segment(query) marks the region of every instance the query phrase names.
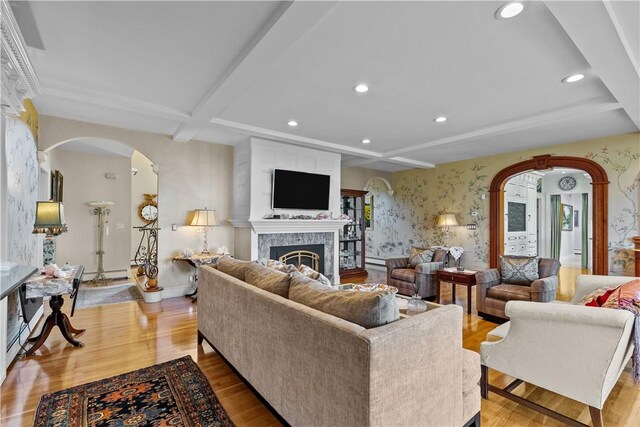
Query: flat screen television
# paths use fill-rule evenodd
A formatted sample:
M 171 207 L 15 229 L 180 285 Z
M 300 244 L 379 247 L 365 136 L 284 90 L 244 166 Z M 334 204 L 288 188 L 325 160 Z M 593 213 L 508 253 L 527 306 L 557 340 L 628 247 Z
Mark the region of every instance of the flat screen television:
M 273 176 L 272 207 L 274 209 L 326 210 L 329 210 L 330 176 L 303 172 L 275 169 Z

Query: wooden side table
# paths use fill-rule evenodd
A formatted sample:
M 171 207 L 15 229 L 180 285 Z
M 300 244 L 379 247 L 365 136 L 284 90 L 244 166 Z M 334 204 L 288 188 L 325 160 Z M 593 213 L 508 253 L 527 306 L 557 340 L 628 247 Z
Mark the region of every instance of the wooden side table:
M 472 287 L 476 285 L 476 279 L 475 277 L 476 271 L 469 270 L 459 271 L 455 268 L 445 268 L 437 271 L 437 276 L 436 280 L 437 286 L 436 302 L 440 303 L 441 287 L 441 282 L 451 283 L 452 287 L 452 299 L 455 305 L 455 301 L 456 285 L 463 285 L 467 287 L 467 313 L 471 315 L 471 294 Z

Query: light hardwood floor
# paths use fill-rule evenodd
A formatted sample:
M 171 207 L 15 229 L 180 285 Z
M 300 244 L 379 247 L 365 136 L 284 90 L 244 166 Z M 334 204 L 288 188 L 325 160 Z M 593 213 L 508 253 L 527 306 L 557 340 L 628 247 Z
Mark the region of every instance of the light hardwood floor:
M 77 310 L 72 322 L 75 326 L 88 329 L 80 339 L 87 346 L 77 349 L 69 345 L 56 329 L 42 348 L 33 357 L 15 362 L 0 390 L 0 426 L 31 426 L 35 409 L 42 394 L 141 368 L 190 354 L 204 372 L 225 409 L 237 426 L 259 426 L 280 425 L 278 421 L 260 401 L 206 343 L 199 349 L 196 344 L 196 305 L 185 298 L 173 298 L 153 305 L 139 301 Z M 509 426 L 562 425 L 556 421 L 490 393 L 489 400 L 482 400 L 482 424 L 486 426 Z M 640 391 L 633 386 L 628 372 L 624 372 L 604 408 L 604 420 L 606 426 L 640 426 Z M 584 405 L 530 385 L 523 384 L 515 392 L 585 423 L 590 421 L 588 408 Z M 465 313 L 463 324 L 464 347 L 477 351 L 486 334 L 497 325 Z M 571 296 L 575 276 L 580 272 L 562 269 L 560 297 Z M 503 386 L 510 382 L 510 378 L 492 371 L 490 381 L 494 384 Z M 456 295 L 456 303 L 466 306 L 466 293 L 461 286 Z M 384 281 L 383 272 L 371 272 L 369 278 L 360 281 Z M 444 286 L 442 304 L 451 303 L 450 286 Z M 69 312 L 66 304 L 62 311 Z

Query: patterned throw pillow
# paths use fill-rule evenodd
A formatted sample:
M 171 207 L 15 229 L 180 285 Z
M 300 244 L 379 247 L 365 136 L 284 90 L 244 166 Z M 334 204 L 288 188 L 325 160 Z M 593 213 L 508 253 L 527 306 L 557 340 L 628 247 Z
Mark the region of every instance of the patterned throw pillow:
M 539 279 L 538 266 L 539 268 L 539 258 L 536 256 L 532 257 L 524 256 L 500 256 L 500 268 L 503 283 L 518 285 L 529 285 L 534 281 Z
M 266 265 L 268 267 L 282 272 L 289 273 L 290 273 L 297 270 L 296 269 L 295 265 L 291 264 L 284 263 L 280 261 L 276 260 L 272 260 L 271 259 L 267 260 Z
M 597 289 L 584 297 L 576 304 L 586 306 L 599 307 L 603 306 L 607 301 L 613 292 L 620 287 L 615 286 L 613 287 L 604 287 Z
M 310 267 L 303 264 L 298 267 L 297 271 L 305 276 L 310 278 L 326 286 L 332 287 L 333 286 L 330 280 L 325 276 L 318 272 L 314 270 Z
M 421 248 L 412 246 L 410 250 L 409 261 L 410 265 L 414 267 L 418 264 L 423 263 L 431 262 L 433 258 L 434 252 L 429 248 Z
M 633 305 L 640 306 L 640 278 L 636 278 L 619 286 L 619 287 L 614 290 L 610 296 L 602 306 L 606 308 L 619 308 Z

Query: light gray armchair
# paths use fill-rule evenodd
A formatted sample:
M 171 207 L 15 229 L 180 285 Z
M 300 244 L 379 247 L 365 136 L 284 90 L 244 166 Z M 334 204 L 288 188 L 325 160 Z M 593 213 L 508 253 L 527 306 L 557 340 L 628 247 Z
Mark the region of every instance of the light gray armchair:
M 557 393 L 588 405 L 594 427 L 603 425 L 601 409 L 632 355 L 634 347 L 632 335 L 634 324 L 634 315 L 628 311 L 560 303 L 541 304 L 522 301 L 511 301 L 506 304 L 506 313 L 511 320 L 488 334 L 494 341 L 484 341 L 480 348 L 482 368 L 481 392 L 485 399 L 490 391 L 569 424 L 576 425 L 574 420 L 510 393 L 523 381 Z M 629 281 L 630 277 L 588 276 L 578 276 L 575 295 L 572 302 L 577 302 L 594 290 L 604 286 L 619 285 Z M 518 379 L 503 389 L 488 384 L 487 367 Z

